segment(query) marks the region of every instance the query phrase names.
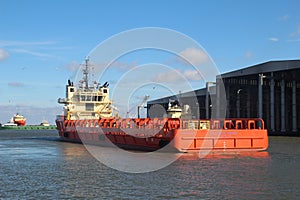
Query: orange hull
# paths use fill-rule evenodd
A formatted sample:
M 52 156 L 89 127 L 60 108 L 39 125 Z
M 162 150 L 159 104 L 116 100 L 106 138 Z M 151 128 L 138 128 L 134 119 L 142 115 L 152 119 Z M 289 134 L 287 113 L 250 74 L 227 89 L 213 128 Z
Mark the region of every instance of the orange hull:
M 267 149 L 268 145 L 268 139 L 267 130 L 251 129 L 253 130 L 193 130 L 187 130 L 180 129 L 176 130 L 175 129 L 174 147 L 181 152 L 188 152 L 211 151 L 209 150 L 216 151 L 262 151 Z
M 26 122 L 26 120 L 14 120 L 14 123 L 18 125 L 19 126 L 25 126 Z
M 218 151 L 262 151 L 267 149 L 268 145 L 268 141 L 267 130 L 263 129 L 263 121 L 259 119 L 243 119 L 233 120 L 236 124 L 229 127 L 226 123 L 232 120 L 224 120 L 224 127 L 220 128 L 220 121 L 216 120 L 212 121 L 204 120 L 189 120 L 189 121 L 177 119 L 122 119 L 108 118 L 110 119 L 90 120 L 68 120 L 56 119 L 57 127 L 61 139 L 65 141 L 76 142 L 106 146 L 117 146 L 126 149 L 132 149 L 146 151 L 154 151 L 162 148 L 166 146 L 167 150 L 183 152 Z M 207 124 L 209 129 L 199 129 L 198 124 L 204 122 Z

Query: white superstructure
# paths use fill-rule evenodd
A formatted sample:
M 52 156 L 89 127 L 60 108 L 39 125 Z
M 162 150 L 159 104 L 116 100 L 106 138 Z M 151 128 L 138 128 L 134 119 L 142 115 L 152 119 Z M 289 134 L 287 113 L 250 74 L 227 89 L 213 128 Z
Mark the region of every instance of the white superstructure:
M 110 100 L 109 93 L 108 83 L 107 82 L 101 85 L 95 81 L 90 87 L 88 79 L 89 69 L 89 61 L 87 58 L 85 61 L 85 67 L 83 70 L 83 74 L 84 76 L 82 81 L 80 81 L 77 87 L 69 80 L 66 86 L 66 98 L 58 98 L 58 103 L 64 104 L 63 111 L 64 109 L 64 114 L 65 118 L 69 120 L 92 119 L 97 119 L 101 118 L 112 117 L 112 109 L 111 105 L 112 101 Z

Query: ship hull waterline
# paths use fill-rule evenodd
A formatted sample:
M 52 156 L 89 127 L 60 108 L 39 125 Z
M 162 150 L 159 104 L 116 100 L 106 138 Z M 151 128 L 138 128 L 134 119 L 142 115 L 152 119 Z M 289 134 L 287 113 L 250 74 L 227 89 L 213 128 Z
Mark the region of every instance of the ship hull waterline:
M 226 130 L 222 129 L 212 130 L 207 129 L 201 130 L 197 130 L 179 129 L 169 130 L 168 137 L 154 136 L 146 137 L 142 130 L 140 135 L 127 134 L 123 131 L 113 128 L 101 128 L 97 127 L 89 128 L 84 127 L 70 128 L 60 128 L 58 125 L 59 135 L 62 141 L 89 144 L 102 146 L 119 147 L 127 150 L 150 151 L 162 150 L 175 152 L 194 153 L 210 151 L 217 152 L 257 151 L 263 151 L 267 149 L 268 145 L 268 138 L 267 131 L 262 129 L 243 130 L 233 129 Z

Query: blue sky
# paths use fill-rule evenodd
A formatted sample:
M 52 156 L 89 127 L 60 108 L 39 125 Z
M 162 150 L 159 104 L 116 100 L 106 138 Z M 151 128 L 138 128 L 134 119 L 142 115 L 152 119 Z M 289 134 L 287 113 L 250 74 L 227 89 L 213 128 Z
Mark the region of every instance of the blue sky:
M 274 1 L 269 0 L 261 1 L 235 1 L 231 0 L 223 1 L 211 1 L 191 0 L 183 1 L 169 0 L 135 1 L 131 0 L 123 1 L 73 1 L 62 0 L 58 1 L 8 0 L 0 0 L 0 67 L 1 71 L 0 88 L 0 122 L 6 122 L 14 112 L 20 112 L 26 115 L 29 124 L 40 123 L 44 118 L 53 124 L 56 114 L 60 114 L 61 106 L 57 104 L 57 98 L 65 96 L 64 88 L 68 78 L 74 79 L 76 72 L 76 67 L 99 43 L 116 34 L 130 29 L 146 27 L 159 27 L 171 29 L 182 33 L 192 38 L 200 44 L 212 58 L 221 73 L 263 62 L 272 60 L 299 59 L 300 55 L 300 2 L 296 0 Z M 158 60 L 165 55 L 148 54 L 144 53 L 136 58 L 132 55 L 123 61 L 127 65 L 147 63 L 150 56 L 156 55 Z

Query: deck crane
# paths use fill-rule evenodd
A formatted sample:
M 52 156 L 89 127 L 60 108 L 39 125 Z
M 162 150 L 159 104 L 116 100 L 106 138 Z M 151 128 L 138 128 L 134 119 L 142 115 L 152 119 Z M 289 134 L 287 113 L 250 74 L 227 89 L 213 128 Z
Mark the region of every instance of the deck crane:
M 151 96 L 147 95 L 146 95 L 143 100 L 141 104 L 137 107 L 138 118 L 140 118 L 140 108 L 146 108 L 144 107 L 145 105 L 145 104 L 149 98 Z
M 145 95 L 145 97 L 144 97 L 142 102 L 137 106 L 137 110 L 138 118 L 140 118 L 140 108 L 144 108 L 145 104 L 149 98 L 150 96 L 149 95 Z M 126 116 L 126 118 L 129 118 L 129 114 L 131 113 L 134 108 L 133 106 L 127 113 Z M 135 116 L 136 113 L 135 113 L 132 115 L 130 116 Z

